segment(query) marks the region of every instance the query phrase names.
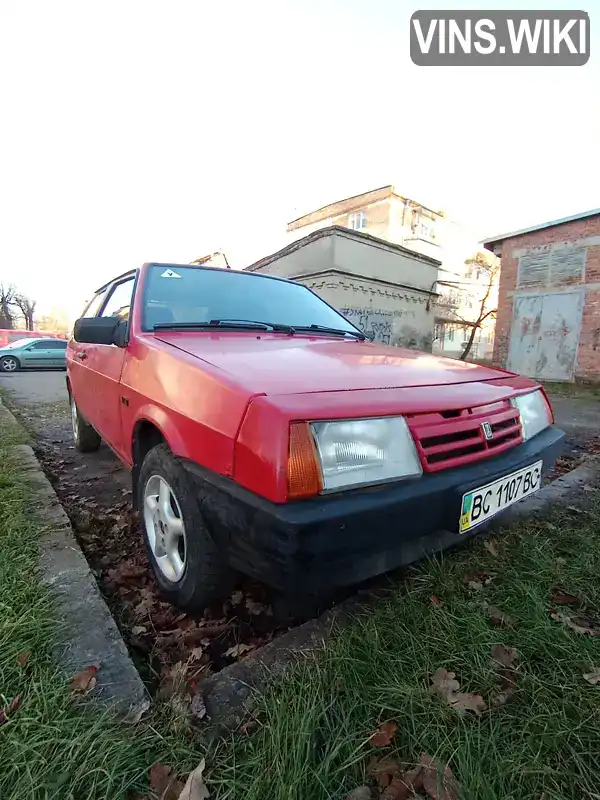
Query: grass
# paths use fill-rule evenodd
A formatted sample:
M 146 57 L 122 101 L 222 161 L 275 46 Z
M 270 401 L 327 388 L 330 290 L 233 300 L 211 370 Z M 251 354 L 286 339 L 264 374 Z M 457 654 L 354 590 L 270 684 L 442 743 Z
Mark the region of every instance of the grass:
M 392 747 L 383 751 L 406 763 L 415 763 L 423 751 L 448 761 L 462 785 L 464 800 L 556 800 L 597 798 L 600 785 L 600 687 L 587 684 L 582 675 L 600 664 L 600 638 L 578 635 L 550 618 L 549 589 L 560 584 L 578 596 L 589 610 L 600 608 L 600 506 L 583 515 L 557 511 L 550 522 L 540 520 L 522 525 L 498 539 L 499 556 L 494 557 L 479 542 L 464 551 L 415 569 L 407 582 L 390 587 L 388 598 L 357 618 L 351 627 L 339 633 L 320 656 L 303 662 L 265 697 L 259 716 L 261 727 L 255 735 L 226 745 L 218 755 L 211 774 L 219 786 L 219 798 L 287 800 L 335 800 L 368 780 L 365 768 L 374 752 L 367 740 L 383 720 L 395 719 L 399 726 Z M 455 672 L 463 691 L 481 693 L 488 703 L 497 682 L 490 661 L 491 648 L 499 642 L 518 649 L 520 655 L 516 702 L 487 711 L 480 717 L 462 716 L 429 693 L 430 677 L 439 666 Z M 496 574 L 494 580 L 480 591 L 469 590 L 462 582 L 466 572 L 476 569 Z M 497 606 L 513 618 L 513 625 L 503 628 L 493 627 L 484 611 L 485 602 Z M 431 604 L 434 594 L 444 605 Z
M 386 597 L 358 615 L 347 629 L 337 632 L 323 652 L 300 662 L 262 698 L 257 714 L 259 728 L 251 735 L 235 735 L 211 752 L 208 774 L 212 800 L 343 800 L 353 788 L 369 780 L 367 765 L 374 752 L 367 740 L 383 720 L 395 719 L 399 726 L 391 747 L 380 751 L 408 764 L 416 762 L 423 751 L 448 761 L 463 787 L 462 800 L 593 800 L 600 795 L 600 687 L 587 684 L 582 675 L 600 664 L 600 638 L 577 634 L 551 618 L 550 590 L 557 585 L 580 597 L 583 614 L 600 613 L 600 502 L 594 499 L 588 511 L 578 514 L 565 508 L 514 527 L 496 539 L 497 556 L 487 550 L 482 539 L 458 552 L 412 569 L 404 582 L 391 582 Z M 183 775 L 199 761 L 203 747 L 173 726 L 173 720 L 160 708 L 134 729 L 123 727 L 110 716 L 75 704 L 51 656 L 55 616 L 50 599 L 35 578 L 38 530 L 30 515 L 31 491 L 6 447 L 19 441 L 22 434 L 0 423 L 0 691 L 9 700 L 21 693 L 22 705 L 0 729 L 0 797 L 9 800 L 119 800 L 147 791 L 147 769 L 158 760 L 172 765 Z M 429 693 L 430 677 L 439 666 L 455 672 L 462 691 L 482 694 L 489 706 L 481 717 L 462 716 Z M 500 643 L 516 648 L 520 653 L 516 701 L 500 708 L 489 708 L 497 679 L 489 659 L 493 645 Z M 493 580 L 478 591 L 465 586 L 464 575 L 477 570 L 492 574 Z M 504 628 L 493 627 L 485 611 L 486 604 L 497 606 L 514 620 Z M 17 657 L 28 650 L 33 654 L 23 669 Z
M 202 754 L 185 735 L 172 729 L 171 720 L 160 709 L 147 722 L 132 729 L 121 725 L 110 715 L 75 703 L 69 693 L 65 676 L 59 673 L 51 654 L 56 617 L 50 597 L 37 580 L 36 573 L 39 529 L 29 510 L 35 503 L 28 485 L 8 446 L 24 441 L 23 434 L 1 417 L 0 425 L 0 706 L 21 694 L 21 705 L 0 728 L 0 797 L 7 800 L 121 800 L 146 789 L 148 768 L 158 761 L 175 766 L 182 774 L 196 765 Z M 19 656 L 28 652 L 32 653 L 24 668 L 19 665 Z
M 575 382 L 567 382 L 543 381 L 543 386 L 550 395 L 555 396 L 576 398 L 581 399 L 596 400 L 600 399 L 600 384 L 596 383 L 588 383 L 579 381 Z

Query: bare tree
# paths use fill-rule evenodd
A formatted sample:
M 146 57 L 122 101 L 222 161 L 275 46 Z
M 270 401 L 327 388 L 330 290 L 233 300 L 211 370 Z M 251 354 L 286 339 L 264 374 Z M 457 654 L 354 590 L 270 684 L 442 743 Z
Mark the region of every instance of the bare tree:
M 469 333 L 460 356 L 460 360 L 466 360 L 471 352 L 477 332 L 482 326 L 486 319 L 496 314 L 497 308 L 489 308 L 493 294 L 499 270 L 499 261 L 492 262 L 480 253 L 465 262 L 471 273 L 476 272 L 476 282 L 468 281 L 439 281 L 439 285 L 448 287 L 450 293 L 441 296 L 436 303 L 441 312 L 437 318 L 444 324 L 450 324 L 461 328 Z M 465 313 L 465 307 L 468 303 L 469 308 L 475 307 L 473 314 Z
M 0 282 L 0 328 L 13 329 L 14 325 L 14 316 L 11 307 L 13 304 L 16 291 L 14 286 L 10 284 L 7 286 Z
M 30 331 L 34 331 L 34 313 L 37 303 L 21 293 L 15 293 L 12 302 L 20 311 L 25 323 L 26 330 Z

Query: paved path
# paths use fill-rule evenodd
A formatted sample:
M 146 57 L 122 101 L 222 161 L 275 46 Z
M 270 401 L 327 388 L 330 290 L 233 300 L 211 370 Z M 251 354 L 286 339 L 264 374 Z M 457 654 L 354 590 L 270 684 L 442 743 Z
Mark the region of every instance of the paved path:
M 61 370 L 55 371 L 24 371 L 9 375 L 0 374 L 0 387 L 12 392 L 16 401 L 23 404 L 54 403 L 67 398 L 66 387 L 66 372 Z

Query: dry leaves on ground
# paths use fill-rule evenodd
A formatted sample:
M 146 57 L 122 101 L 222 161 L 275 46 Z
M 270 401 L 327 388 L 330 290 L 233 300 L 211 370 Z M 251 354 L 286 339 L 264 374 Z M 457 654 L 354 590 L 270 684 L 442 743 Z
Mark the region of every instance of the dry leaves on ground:
M 195 770 L 190 773 L 184 786 L 179 796 L 178 800 L 207 800 L 210 795 L 203 778 L 203 774 L 205 767 L 205 759 L 202 759 L 200 763 Z
M 565 611 L 554 610 L 549 614 L 553 620 L 560 622 L 575 632 L 582 635 L 600 636 L 600 624 L 594 620 L 586 616 Z
M 499 627 L 505 627 L 513 624 L 512 618 L 507 614 L 495 606 L 486 605 L 484 607 L 486 613 L 492 623 L 493 624 Z
M 584 674 L 583 676 L 586 681 L 591 684 L 594 685 L 600 684 L 600 667 L 595 667 L 589 672 Z
M 498 557 L 499 551 L 495 539 L 488 539 L 484 541 L 484 546 L 487 551 L 494 557 Z
M 24 651 L 17 656 L 17 660 L 22 669 L 25 667 L 32 655 L 32 651 Z
M 389 746 L 394 735 L 397 730 L 398 726 L 395 721 L 388 721 L 381 724 L 379 730 L 372 734 L 369 739 L 370 744 L 374 747 L 384 747 Z
M 243 654 L 253 649 L 254 649 L 254 645 L 240 643 L 231 647 L 224 652 L 224 656 L 228 657 L 239 658 Z
M 485 586 L 490 584 L 494 579 L 496 575 L 481 571 L 468 572 L 462 580 L 469 590 L 474 591 L 482 591 Z
M 558 605 L 562 605 L 573 606 L 580 605 L 580 600 L 574 595 L 559 587 L 553 587 L 550 591 L 550 599 L 553 604 Z
M 12 701 L 0 707 L 0 726 L 6 724 L 11 716 L 13 714 L 17 711 L 21 704 L 22 699 L 22 695 L 16 695 Z
M 99 668 L 97 665 L 91 665 L 75 675 L 69 683 L 70 691 L 74 694 L 82 694 L 93 690 L 96 685 L 96 678 L 95 676 Z
M 372 760 L 368 770 L 369 774 L 376 779 L 377 783 L 378 796 L 380 800 L 409 800 L 424 793 L 432 800 L 459 800 L 460 792 L 460 787 L 449 766 L 444 764 L 422 752 L 418 765 L 407 769 L 402 769 L 397 762 L 391 759 Z M 368 786 L 361 786 L 349 795 L 345 800 L 366 800 L 374 795 L 372 791 Z
M 514 697 L 516 693 L 516 688 L 517 674 L 516 665 L 518 658 L 518 653 L 516 649 L 502 644 L 497 644 L 492 649 L 491 661 L 500 685 L 501 690 L 493 695 L 491 699 L 491 704 L 496 707 L 504 705 L 511 701 Z
M 151 792 L 151 796 L 157 800 L 179 800 L 185 784 L 178 780 L 176 775 L 171 767 L 161 763 L 156 763 L 151 768 L 149 772 L 149 787 Z
M 438 668 L 431 678 L 431 685 L 429 690 L 431 694 L 435 694 L 442 699 L 458 712 L 473 711 L 478 717 L 486 709 L 486 705 L 481 695 L 472 693 L 459 692 L 460 684 L 455 678 L 455 673 L 450 672 L 443 668 Z

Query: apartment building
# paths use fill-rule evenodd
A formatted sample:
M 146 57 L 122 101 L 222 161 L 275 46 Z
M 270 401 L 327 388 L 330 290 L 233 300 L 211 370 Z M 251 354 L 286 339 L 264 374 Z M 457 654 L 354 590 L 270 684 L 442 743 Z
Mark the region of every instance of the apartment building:
M 447 217 L 442 211 L 433 209 L 398 193 L 392 184 L 325 205 L 288 223 L 287 230 L 291 242 L 322 228 L 333 226 L 339 226 L 371 235 L 399 245 L 440 262 L 439 283 L 431 288 L 439 293 L 440 297 L 436 307 L 436 324 L 433 351 L 458 358 L 469 338 L 472 325 L 480 316 L 481 304 L 488 288 L 490 270 L 472 266 L 474 261 L 491 261 L 494 267 L 494 282 L 486 302 L 486 314 L 489 305 L 497 295 L 497 259 L 491 254 L 481 250 L 476 237 L 461 225 Z M 488 358 L 492 354 L 495 316 L 490 314 L 477 332 L 470 356 L 474 358 Z

